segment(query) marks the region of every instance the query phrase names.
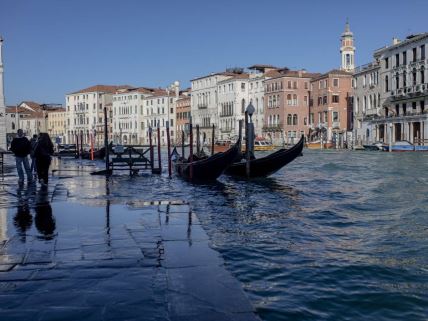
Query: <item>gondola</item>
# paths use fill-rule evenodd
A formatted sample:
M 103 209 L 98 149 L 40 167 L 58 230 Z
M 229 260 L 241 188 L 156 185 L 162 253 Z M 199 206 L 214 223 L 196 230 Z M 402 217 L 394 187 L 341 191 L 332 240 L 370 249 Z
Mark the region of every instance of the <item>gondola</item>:
M 189 160 L 184 158 L 179 155 L 175 148 L 173 152 L 174 158 L 174 167 L 177 174 L 183 178 L 190 181 L 212 181 L 217 179 L 231 164 L 237 160 L 240 154 L 240 138 L 230 149 L 225 152 L 221 152 L 205 158 L 199 158 L 191 163 Z
M 104 159 L 106 153 L 105 151 L 105 147 L 103 147 L 97 150 L 94 150 L 93 155 L 94 159 Z M 81 158 L 84 159 L 91 159 L 91 151 L 89 150 L 90 151 L 85 151 L 81 154 Z
M 289 163 L 302 154 L 304 143 L 304 137 L 302 136 L 298 143 L 288 149 L 281 149 L 265 157 L 260 158 L 256 158 L 249 161 L 250 165 L 250 178 L 262 177 L 266 177 L 274 173 Z M 232 176 L 247 177 L 246 170 L 246 164 L 245 160 L 241 160 L 241 162 L 235 163 L 230 166 L 224 173 Z

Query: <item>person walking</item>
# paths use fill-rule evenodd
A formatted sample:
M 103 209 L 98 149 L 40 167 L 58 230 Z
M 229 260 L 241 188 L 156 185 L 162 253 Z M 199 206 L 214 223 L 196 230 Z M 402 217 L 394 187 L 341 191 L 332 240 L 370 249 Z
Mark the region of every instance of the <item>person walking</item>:
M 27 177 L 28 182 L 32 181 L 32 175 L 29 164 L 28 160 L 28 156 L 31 151 L 31 145 L 29 140 L 25 137 L 22 129 L 18 129 L 17 133 L 17 137 L 12 140 L 10 150 L 14 153 L 15 157 L 17 170 L 20 184 L 24 182 L 24 176 L 23 167 L 24 167 Z
M 40 133 L 36 148 L 34 152 L 36 161 L 37 174 L 39 181 L 42 186 L 46 186 L 48 184 L 49 168 L 51 161 L 51 156 L 53 155 L 54 151 L 53 145 L 50 138 L 49 134 L 45 133 Z
M 35 154 L 34 156 L 35 149 L 37 145 L 38 137 L 35 133 L 30 141 L 31 147 L 30 157 L 31 159 L 31 174 L 36 173 L 36 169 L 35 162 L 36 164 Z

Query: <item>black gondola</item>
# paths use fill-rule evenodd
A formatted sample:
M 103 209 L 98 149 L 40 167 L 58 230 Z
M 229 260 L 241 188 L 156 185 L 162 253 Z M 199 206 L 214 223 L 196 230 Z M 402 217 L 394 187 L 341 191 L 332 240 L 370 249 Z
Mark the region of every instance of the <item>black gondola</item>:
M 288 149 L 281 149 L 267 156 L 262 158 L 254 159 L 250 160 L 250 178 L 262 177 L 266 177 L 274 173 L 289 163 L 302 154 L 304 143 L 304 137 L 302 136 L 298 143 L 292 147 Z M 229 175 L 243 177 L 247 177 L 246 168 L 246 162 L 244 161 L 233 164 L 224 172 Z
M 93 155 L 95 160 L 96 159 L 104 159 L 106 153 L 105 151 L 105 147 L 103 147 L 97 150 L 94 150 Z M 91 152 L 90 150 L 88 151 L 84 151 L 81 156 L 83 160 L 84 159 L 91 159 Z
M 240 151 L 240 138 L 230 149 L 225 152 L 217 153 L 209 157 L 196 160 L 191 163 L 186 159 L 180 157 L 176 149 L 172 153 L 178 156 L 174 161 L 175 170 L 177 174 L 187 180 L 194 181 L 211 181 L 215 180 L 239 157 Z M 191 166 L 192 168 L 192 174 L 191 171 Z

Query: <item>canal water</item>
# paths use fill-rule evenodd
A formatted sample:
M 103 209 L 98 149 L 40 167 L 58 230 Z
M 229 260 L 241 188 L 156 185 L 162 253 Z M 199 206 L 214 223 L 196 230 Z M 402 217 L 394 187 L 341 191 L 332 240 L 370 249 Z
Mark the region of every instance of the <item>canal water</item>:
M 265 320 L 427 320 L 428 313 L 428 153 L 398 153 L 304 150 L 305 154 L 269 178 L 247 182 L 223 176 L 215 184 L 193 185 L 176 178 L 169 180 L 165 173 L 161 176 L 144 175 L 131 178 L 127 175 L 111 177 L 107 182 L 104 177 L 88 176 L 90 162 L 79 162 L 80 173 L 66 170 L 76 168 L 76 161 L 61 161 L 53 166 L 64 170 L 56 173 L 68 191 L 68 200 L 90 205 L 102 206 L 108 198 L 113 204 L 157 200 L 188 200 L 210 238 L 210 245 L 223 256 L 227 268 L 242 284 L 258 315 Z

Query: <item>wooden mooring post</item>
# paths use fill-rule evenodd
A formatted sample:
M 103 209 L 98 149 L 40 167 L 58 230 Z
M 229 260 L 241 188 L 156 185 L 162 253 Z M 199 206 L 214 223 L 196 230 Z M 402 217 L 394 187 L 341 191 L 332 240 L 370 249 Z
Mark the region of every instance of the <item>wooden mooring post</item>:
M 215 137 L 215 126 L 213 123 L 212 127 L 212 131 L 211 144 L 211 155 L 214 155 L 214 151 Z
M 158 168 L 160 174 L 161 172 L 161 148 L 160 131 L 160 122 L 158 122 L 157 133 L 158 155 Z
M 170 140 L 169 122 L 168 120 L 166 123 L 167 139 L 167 143 L 168 161 L 168 171 L 169 177 L 170 179 L 172 175 L 171 152 L 170 147 L 171 149 Z
M 189 129 L 190 149 L 190 154 L 189 158 L 190 166 L 189 170 L 191 172 L 189 173 L 190 179 L 191 181 L 193 178 L 193 129 L 192 122 L 190 119 Z

